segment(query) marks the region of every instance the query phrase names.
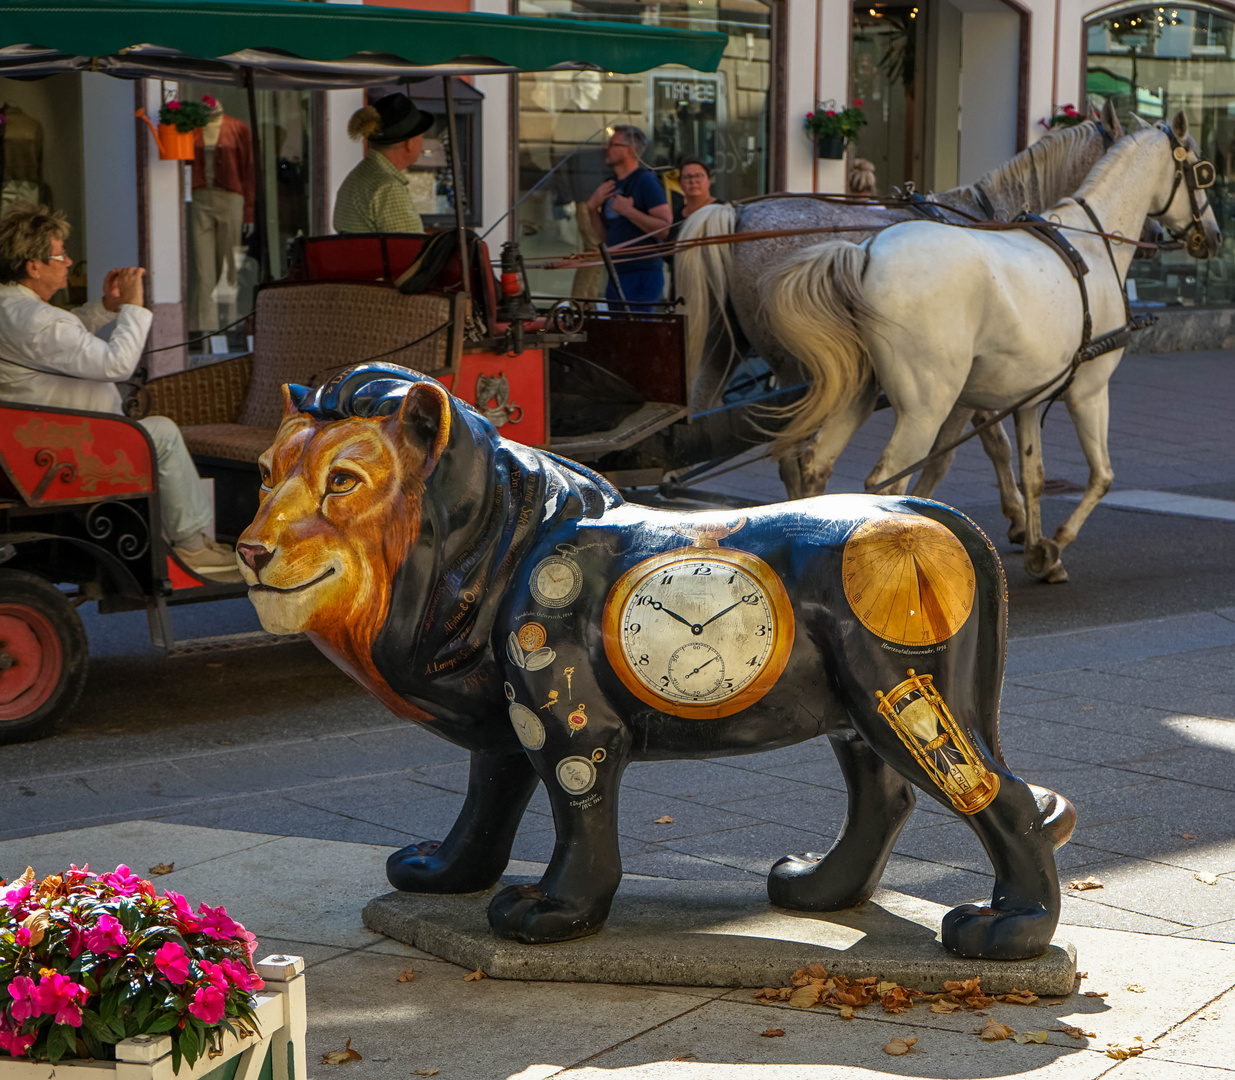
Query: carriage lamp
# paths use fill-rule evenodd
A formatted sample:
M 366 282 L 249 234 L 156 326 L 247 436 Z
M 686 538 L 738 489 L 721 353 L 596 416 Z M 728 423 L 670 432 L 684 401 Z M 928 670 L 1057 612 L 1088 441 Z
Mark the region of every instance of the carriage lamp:
M 505 242 L 502 247 L 500 263 L 500 281 L 501 295 L 497 311 L 497 319 L 512 324 L 539 317 L 539 313 L 532 303 L 521 253 L 517 242 Z
M 877 690 L 878 710 L 888 721 L 914 758 L 959 812 L 969 815 L 980 812 L 994 800 L 999 790 L 999 777 L 987 769 L 964 732 L 954 719 L 942 697 L 934 687 L 931 674 L 917 675 L 911 667 L 907 672 L 908 678 L 886 694 Z

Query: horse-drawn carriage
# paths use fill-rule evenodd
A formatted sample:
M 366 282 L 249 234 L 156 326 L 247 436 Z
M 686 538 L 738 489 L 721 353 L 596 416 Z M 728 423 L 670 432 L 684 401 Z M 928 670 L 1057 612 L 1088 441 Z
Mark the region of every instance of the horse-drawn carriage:
M 464 232 L 459 204 L 457 232 L 427 236 L 335 236 L 299 240 L 288 277 L 257 290 L 252 354 L 147 381 L 130 400 L 132 415 L 166 414 L 179 424 L 202 475 L 214 480 L 217 536 L 233 540 L 254 517 L 260 481 L 257 457 L 274 440 L 285 382 L 318 385 L 341 366 L 378 358 L 433 375 L 488 418 L 508 438 L 593 462 L 619 452 L 686 415 L 684 317 L 667 311 L 618 315 L 568 301 L 531 308 L 516 252 L 499 278 L 483 242 Z M 144 10 L 80 0 L 76 16 L 50 27 L 35 4 L 6 0 L 0 74 L 37 77 L 86 68 L 126 78 L 157 77 L 324 89 L 409 82 L 431 75 L 583 68 L 631 72 L 673 62 L 713 71 L 724 49 L 723 35 L 557 20 L 267 2 L 238 4 L 215 0 L 180 6 L 165 27 L 153 28 Z M 45 735 L 79 698 L 87 670 L 87 642 L 76 605 L 96 600 L 102 613 L 145 609 L 156 647 L 174 649 L 169 607 L 245 595 L 245 587 L 198 576 L 178 560 L 159 531 L 159 494 L 151 440 L 133 418 L 0 402 L 0 743 Z M 559 347 L 567 403 L 603 400 L 606 370 L 626 376 L 614 382 L 624 397 L 598 432 L 551 413 L 549 350 Z M 620 354 L 640 357 L 638 366 L 624 365 Z

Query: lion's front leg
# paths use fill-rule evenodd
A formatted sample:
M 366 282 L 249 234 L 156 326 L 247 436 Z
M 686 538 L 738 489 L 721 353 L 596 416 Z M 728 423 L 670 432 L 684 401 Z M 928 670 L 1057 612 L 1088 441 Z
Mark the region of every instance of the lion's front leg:
M 529 944 L 559 942 L 587 936 L 601 931 L 622 876 L 617 827 L 618 794 L 621 777 L 630 758 L 630 735 L 616 719 L 596 716 L 587 702 L 553 707 L 558 716 L 546 717 L 544 745 L 528 754 L 547 787 L 556 829 L 556 841 L 551 861 L 538 884 L 507 887 L 492 900 L 487 913 L 495 935 Z
M 460 814 L 445 841 L 427 841 L 411 845 L 392 854 L 387 861 L 387 875 L 391 884 L 399 890 L 412 892 L 461 893 L 485 890 L 497 882 L 505 870 L 519 823 L 539 780 L 525 753 L 491 754 L 472 752 L 467 793 Z

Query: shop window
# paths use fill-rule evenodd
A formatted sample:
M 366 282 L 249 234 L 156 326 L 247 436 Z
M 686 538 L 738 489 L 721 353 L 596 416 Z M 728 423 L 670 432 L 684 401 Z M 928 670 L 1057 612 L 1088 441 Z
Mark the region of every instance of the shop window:
M 519 76 L 518 151 L 518 188 L 517 235 L 529 260 L 594 249 L 596 240 L 587 221 L 586 200 L 611 175 L 603 149 L 610 126 L 632 123 L 650 137 L 644 163 L 658 172 L 671 195 L 679 192 L 675 170 L 683 157 L 697 157 L 707 162 L 712 172 L 712 196 L 726 201 L 769 191 L 770 165 L 768 120 L 771 94 L 772 7 L 760 0 L 674 0 L 659 3 L 630 0 L 571 0 L 553 8 L 554 16 L 588 20 L 622 21 L 728 34 L 729 42 L 717 73 L 701 73 L 675 65 L 633 75 L 589 71 L 524 74 Z M 530 270 L 533 290 L 545 294 L 595 297 L 604 294 L 604 269 L 587 268 L 576 271 Z M 519 0 L 518 15 L 546 15 L 546 6 L 537 0 Z
M 225 329 L 253 310 L 255 290 L 260 281 L 259 240 L 264 241 L 272 278 L 286 275 L 288 245 L 298 236 L 310 234 L 314 199 L 311 149 L 313 95 L 306 91 L 257 91 L 256 96 L 256 141 L 245 89 L 183 81 L 178 96 L 191 101 L 210 94 L 220 105 L 210 124 L 195 135 L 196 158 L 186 170 L 186 214 L 187 318 L 193 356 L 245 349 L 243 325 Z M 264 186 L 266 211 L 265 237 L 257 237 L 256 205 L 259 176 Z M 255 160 L 255 142 L 262 158 L 260 171 Z
M 53 303 L 67 307 L 77 306 L 87 301 L 81 83 L 81 75 L 65 74 L 35 81 L 0 79 L 0 215 L 20 202 L 42 203 L 65 213 L 73 230 L 65 246 L 74 261 L 68 287 L 53 298 Z
M 1162 252 L 1152 260 L 1135 260 L 1129 273 L 1129 289 L 1135 298 L 1150 305 L 1230 304 L 1235 301 L 1235 247 L 1231 238 L 1235 174 L 1235 59 L 1232 55 L 1234 21 L 1226 13 L 1202 8 L 1137 7 L 1106 14 L 1086 25 L 1086 86 L 1089 103 L 1097 108 L 1110 99 L 1128 126 L 1133 112 L 1148 120 L 1168 119 L 1182 108 L 1202 154 L 1217 166 L 1217 181 L 1207 193 L 1225 240 L 1216 258 L 1195 261 L 1182 250 Z
M 421 160 L 409 168 L 410 178 L 409 189 L 415 206 L 425 228 L 453 228 L 456 224 L 445 94 L 441 79 L 435 78 L 412 85 L 410 94 L 417 108 L 434 115 L 434 124 L 426 132 Z M 480 191 L 481 181 L 480 172 L 483 94 L 461 78 L 454 77 L 452 88 L 456 110 L 463 192 L 464 219 L 468 227 L 477 228 L 481 223 Z M 390 86 L 368 90 L 367 98 L 371 103 L 390 93 L 409 93 L 406 87 Z

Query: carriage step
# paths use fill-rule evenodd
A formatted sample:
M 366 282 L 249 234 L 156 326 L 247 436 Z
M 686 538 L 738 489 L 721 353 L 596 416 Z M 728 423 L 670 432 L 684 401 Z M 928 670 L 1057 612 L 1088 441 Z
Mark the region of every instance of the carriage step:
M 287 635 L 277 635 L 260 630 L 188 639 L 177 641 L 166 650 L 166 657 L 177 657 L 212 652 L 233 651 L 245 649 L 297 642 L 307 640 L 303 634 Z

